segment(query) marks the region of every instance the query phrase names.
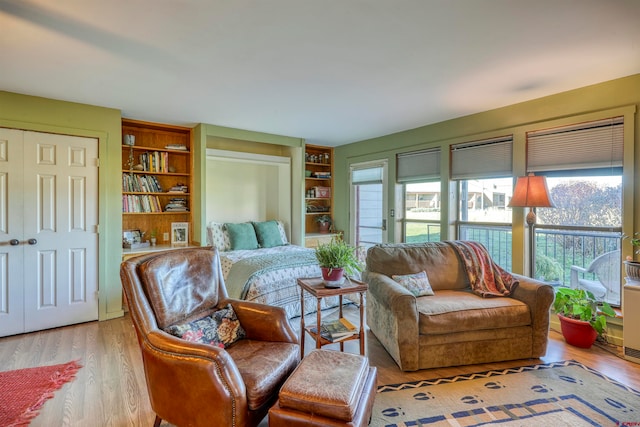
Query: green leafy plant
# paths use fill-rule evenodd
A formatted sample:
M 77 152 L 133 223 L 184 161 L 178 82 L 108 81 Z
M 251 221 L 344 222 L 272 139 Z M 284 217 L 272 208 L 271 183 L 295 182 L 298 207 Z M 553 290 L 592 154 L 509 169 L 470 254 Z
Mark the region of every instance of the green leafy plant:
M 357 257 L 355 248 L 348 244 L 342 238 L 334 238 L 328 243 L 318 245 L 315 250 L 315 255 L 321 267 L 329 268 L 330 270 L 338 268 L 343 268 L 346 274 L 353 275 L 361 271 L 363 267 Z
M 596 331 L 602 337 L 606 330 L 606 316 L 611 317 L 615 317 L 615 312 L 608 303 L 597 301 L 592 293 L 583 289 L 577 289 L 561 287 L 557 289 L 554 304 L 554 309 L 556 313 L 570 318 L 589 322 Z
M 545 281 L 557 280 L 563 277 L 563 269 L 560 263 L 552 258 L 546 255 L 542 254 L 536 254 L 535 262 L 536 266 L 535 277 Z
M 635 249 L 635 254 L 640 254 L 640 238 L 640 234 L 637 232 L 631 236 L 627 235 L 623 235 L 622 238 L 623 239 L 629 240 L 631 244 L 634 248 L 638 248 L 639 249 Z
M 332 222 L 331 217 L 328 215 L 320 215 L 315 218 L 315 220 L 316 222 L 321 223 L 327 223 L 331 224 Z

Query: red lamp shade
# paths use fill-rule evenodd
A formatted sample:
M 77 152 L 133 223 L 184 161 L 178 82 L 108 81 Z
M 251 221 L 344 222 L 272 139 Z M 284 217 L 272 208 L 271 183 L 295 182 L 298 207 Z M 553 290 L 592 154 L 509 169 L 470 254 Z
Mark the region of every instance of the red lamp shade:
M 543 176 L 535 176 L 531 174 L 528 176 L 518 177 L 517 180 L 513 195 L 508 205 L 510 207 L 555 207 L 549 195 L 545 177 Z
M 526 222 L 530 227 L 534 225 L 536 221 L 536 216 L 533 210 L 534 207 L 554 207 L 553 203 L 549 195 L 545 176 L 536 176 L 529 174 L 528 176 L 518 177 L 513 195 L 508 205 L 510 207 L 529 207 L 530 209 L 526 217 Z

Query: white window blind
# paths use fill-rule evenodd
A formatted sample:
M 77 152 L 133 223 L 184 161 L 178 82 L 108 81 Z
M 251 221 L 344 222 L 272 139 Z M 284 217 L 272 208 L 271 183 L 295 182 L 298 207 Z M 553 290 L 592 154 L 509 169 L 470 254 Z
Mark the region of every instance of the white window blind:
M 441 153 L 440 148 L 399 154 L 397 156 L 397 182 L 402 183 L 435 180 L 440 180 L 440 161 Z
M 451 147 L 451 178 L 455 180 L 491 178 L 507 177 L 512 175 L 512 136 L 509 136 L 453 145 Z
M 357 185 L 370 184 L 379 183 L 383 183 L 383 165 L 369 167 L 357 169 L 353 169 L 351 178 L 352 184 Z
M 551 129 L 529 132 L 527 136 L 527 169 L 531 172 L 621 167 L 623 158 L 623 117 L 612 118 Z

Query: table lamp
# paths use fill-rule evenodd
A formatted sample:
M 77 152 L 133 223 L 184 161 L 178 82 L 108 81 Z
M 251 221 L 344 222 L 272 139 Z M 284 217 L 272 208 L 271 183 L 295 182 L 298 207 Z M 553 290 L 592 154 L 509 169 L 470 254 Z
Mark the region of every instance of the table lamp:
M 526 217 L 526 222 L 529 228 L 529 238 L 530 260 L 529 269 L 531 278 L 533 269 L 534 241 L 533 228 L 536 222 L 536 215 L 533 208 L 538 207 L 555 207 L 549 195 L 545 176 L 535 176 L 532 172 L 526 176 L 518 177 L 514 190 L 513 195 L 508 205 L 510 207 L 528 207 L 529 211 Z

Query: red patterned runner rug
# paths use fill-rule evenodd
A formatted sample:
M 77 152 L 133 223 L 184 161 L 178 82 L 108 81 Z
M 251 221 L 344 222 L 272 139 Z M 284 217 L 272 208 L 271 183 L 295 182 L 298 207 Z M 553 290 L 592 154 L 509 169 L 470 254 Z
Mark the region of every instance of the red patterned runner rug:
M 55 391 L 59 389 L 66 383 L 74 379 L 77 371 L 82 367 L 76 360 L 63 364 L 0 372 L 0 427 L 27 426 L 38 414 L 40 409 L 47 400 L 53 397 Z

